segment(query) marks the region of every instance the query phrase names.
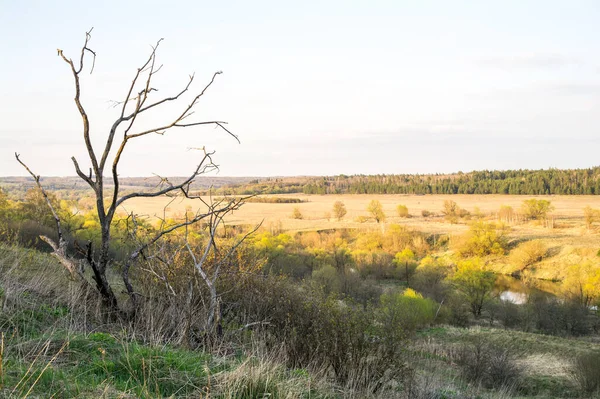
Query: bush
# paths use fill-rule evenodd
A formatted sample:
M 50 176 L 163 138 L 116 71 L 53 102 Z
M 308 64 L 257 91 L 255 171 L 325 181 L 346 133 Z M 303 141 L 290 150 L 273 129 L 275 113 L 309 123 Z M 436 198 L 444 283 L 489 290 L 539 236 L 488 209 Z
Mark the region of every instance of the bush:
M 350 385 L 357 389 L 379 390 L 389 381 L 401 377 L 405 368 L 401 354 L 404 332 L 400 329 L 393 330 L 382 328 L 385 324 L 371 306 L 358 306 L 350 301 L 342 301 L 333 296 L 325 297 L 309 288 L 276 276 L 245 276 L 243 285 L 237 280 L 233 282 L 237 289 L 229 289 L 223 301 L 232 307 L 224 306 L 224 317 L 231 323 L 242 325 L 258 320 L 267 322 L 264 332 L 264 338 L 268 346 L 281 348 L 289 367 L 300 368 L 310 366 L 332 370 L 336 380 L 341 384 Z
M 512 207 L 506 205 L 502 205 L 498 213 L 498 220 L 504 223 L 511 223 L 514 221 L 515 217 L 515 213 Z
M 342 201 L 336 201 L 333 206 L 333 209 L 334 215 L 337 219 L 339 222 L 347 213 L 347 211 L 345 205 Z
M 400 331 L 404 334 L 409 334 L 413 333 L 419 328 L 427 326 L 433 322 L 438 305 L 430 299 L 426 298 L 412 289 L 408 289 L 401 293 L 386 293 L 382 295 L 380 300 L 383 326 L 390 331 Z
M 423 217 L 427 217 L 434 216 L 434 214 L 430 211 L 426 210 L 422 210 L 421 213 L 421 214 Z
M 373 216 L 377 223 L 384 222 L 385 222 L 386 218 L 386 216 L 383 210 L 382 204 L 377 200 L 372 200 L 369 204 L 367 208 L 368 212 Z
M 404 205 L 398 205 L 397 208 L 397 213 L 399 217 L 403 218 L 407 218 L 410 216 L 409 213 L 408 208 Z
M 546 245 L 539 240 L 532 240 L 523 243 L 516 248 L 511 252 L 510 259 L 511 263 L 516 265 L 523 269 L 527 268 L 529 266 L 542 260 L 545 255 L 547 251 Z
M 505 235 L 505 231 L 502 225 L 497 225 L 494 223 L 487 223 L 480 221 L 471 224 L 469 231 L 457 247 L 458 254 L 464 257 L 475 256 L 500 255 L 504 254 L 508 245 Z
M 590 393 L 597 392 L 600 388 L 600 352 L 589 352 L 580 355 L 575 359 L 572 370 L 571 375 L 576 384 L 582 392 Z
M 525 217 L 529 219 L 538 220 L 545 219 L 548 213 L 553 211 L 554 207 L 549 200 L 545 200 L 530 199 L 523 201 L 522 206 L 522 211 Z
M 291 217 L 294 219 L 303 219 L 303 215 L 300 210 L 299 208 L 295 207 L 293 210 Z
M 522 305 L 518 305 L 509 301 L 500 301 L 499 312 L 498 318 L 501 322 L 506 328 L 511 328 L 519 326 L 523 320 L 523 316 L 521 310 Z
M 426 257 L 421 262 L 419 266 L 418 266 L 412 279 L 412 286 L 418 291 L 427 297 L 433 299 L 437 302 L 441 302 L 447 295 L 449 287 L 445 280 L 448 274 L 448 268 L 442 265 L 437 261 L 430 257 Z
M 461 373 L 466 380 L 476 383 L 480 383 L 489 388 L 512 388 L 517 385 L 521 375 L 521 370 L 514 361 L 513 357 L 508 350 L 491 345 L 481 337 L 476 336 L 471 343 L 461 346 L 454 354 L 454 360 L 461 369 Z

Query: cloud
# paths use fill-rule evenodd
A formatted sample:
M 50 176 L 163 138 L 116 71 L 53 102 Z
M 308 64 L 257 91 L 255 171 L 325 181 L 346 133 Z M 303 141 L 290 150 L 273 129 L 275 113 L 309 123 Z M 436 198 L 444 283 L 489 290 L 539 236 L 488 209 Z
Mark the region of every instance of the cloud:
M 532 54 L 511 55 L 491 56 L 480 58 L 477 63 L 482 66 L 506 69 L 522 68 L 541 69 L 552 69 L 564 67 L 572 65 L 576 65 L 582 63 L 578 59 L 573 57 L 557 54 L 532 53 Z

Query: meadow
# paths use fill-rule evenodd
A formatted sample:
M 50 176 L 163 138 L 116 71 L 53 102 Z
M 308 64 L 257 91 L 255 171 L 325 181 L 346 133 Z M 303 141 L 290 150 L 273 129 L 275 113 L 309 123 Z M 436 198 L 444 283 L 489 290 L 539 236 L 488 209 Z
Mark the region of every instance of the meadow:
M 563 195 L 541 196 L 499 195 L 374 195 L 355 195 L 349 194 L 331 195 L 284 194 L 265 196 L 275 198 L 299 198 L 303 203 L 247 203 L 240 209 L 226 219 L 229 224 L 256 224 L 262 221 L 265 226 L 281 223 L 281 229 L 285 231 L 304 231 L 346 228 L 377 227 L 377 223 L 372 219 L 364 222 L 356 221 L 361 216 L 370 217 L 367 207 L 371 200 L 381 201 L 387 222 L 405 225 L 429 233 L 449 233 L 466 231 L 466 224 L 450 224 L 444 221 L 442 211 L 445 200 L 455 201 L 459 206 L 474 214 L 477 210 L 487 216 L 493 216 L 503 204 L 518 210 L 524 200 L 532 198 L 550 200 L 555 209 L 552 213 L 561 234 L 580 236 L 584 223 L 583 207 L 600 208 L 600 196 L 571 196 Z M 127 210 L 150 217 L 163 217 L 165 210 L 168 217 L 182 214 L 187 210 L 203 209 L 198 200 L 180 199 L 172 201 L 168 198 L 136 198 L 129 201 Z M 341 221 L 336 220 L 332 213 L 332 206 L 337 201 L 343 201 L 348 212 Z M 401 204 L 408 207 L 410 218 L 397 217 L 396 207 Z M 518 231 L 539 233 L 540 229 L 528 225 L 515 228 Z M 303 219 L 293 219 L 292 214 L 295 207 L 302 212 Z M 424 210 L 432 212 L 434 216 L 426 217 L 421 216 Z M 549 231 L 547 235 L 556 235 L 556 231 Z M 210 196 L 203 199 L 210 200 Z

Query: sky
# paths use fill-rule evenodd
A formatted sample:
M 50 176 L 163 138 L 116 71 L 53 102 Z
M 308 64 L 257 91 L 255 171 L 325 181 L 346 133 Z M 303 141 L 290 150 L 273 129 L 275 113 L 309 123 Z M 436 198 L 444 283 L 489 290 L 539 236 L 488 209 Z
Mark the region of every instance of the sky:
M 156 100 L 179 92 L 193 72 L 196 78 L 189 95 L 200 92 L 215 71 L 223 71 L 200 101 L 190 121 L 224 120 L 242 143 L 213 127 L 185 128 L 132 140 L 123 154 L 120 171 L 121 176 L 188 176 L 202 155 L 193 148 L 204 147 L 214 152 L 220 176 L 271 176 L 403 173 L 441 173 L 487 169 L 579 168 L 600 165 L 600 11 L 599 1 L 400 1 L 280 1 L 34 1 L 0 0 L 0 176 L 27 174 L 12 155 L 17 151 L 37 174 L 52 176 L 75 176 L 71 156 L 75 156 L 86 171 L 89 166 L 82 135 L 81 121 L 73 100 L 73 78 L 67 64 L 57 56 L 57 48 L 76 60 L 88 29 L 94 27 L 89 45 L 97 54 L 93 74 L 89 74 L 91 57 L 81 75 L 82 101 L 90 118 L 92 139 L 99 151 L 118 112 L 111 102 L 123 100 L 137 68 L 143 64 L 155 42 L 163 37 L 156 62 L 164 65 L 154 82 Z M 139 122 L 139 129 L 167 123 L 192 100 L 188 95 L 178 104 L 146 114 Z

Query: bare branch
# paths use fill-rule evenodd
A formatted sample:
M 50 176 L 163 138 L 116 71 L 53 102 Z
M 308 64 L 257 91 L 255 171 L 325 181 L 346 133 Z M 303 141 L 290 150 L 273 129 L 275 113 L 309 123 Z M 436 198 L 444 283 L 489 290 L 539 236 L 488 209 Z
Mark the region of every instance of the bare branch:
M 40 176 L 33 173 L 29 167 L 21 160 L 19 154 L 15 153 L 15 158 L 26 170 L 33 178 L 36 184 L 40 190 L 52 214 L 55 221 L 58 237 L 58 244 L 48 237 L 46 236 L 39 236 L 42 240 L 51 246 L 53 250 L 53 254 L 68 271 L 73 280 L 78 273 L 78 269 L 75 264 L 67 255 L 67 242 L 64 237 L 59 216 L 54 208 L 46 191 L 43 187 L 40 181 Z M 78 276 L 85 280 L 85 278 L 81 275 Z
M 86 51 L 91 52 L 94 56 L 95 60 L 95 53 L 87 47 L 88 43 L 91 38 L 91 30 L 86 33 L 86 37 L 84 45 L 81 50 L 80 65 L 77 71 L 72 59 L 67 59 L 62 50 L 58 49 L 58 55 L 70 66 L 75 82 L 75 96 L 74 100 L 82 119 L 83 125 L 83 134 L 86 147 L 88 153 L 97 179 L 102 179 L 97 160 L 90 138 L 90 129 L 89 120 L 86 112 L 81 103 L 80 98 L 81 92 L 80 88 L 79 75 L 83 67 L 84 56 Z
M 179 184 L 175 185 L 171 185 L 168 187 L 159 191 L 146 193 L 147 192 L 139 192 L 131 193 L 122 197 L 115 202 L 117 207 L 127 200 L 131 198 L 138 197 L 155 197 L 163 195 L 177 190 L 181 190 L 185 194 L 189 193 L 184 189 L 192 182 L 194 178 L 203 173 L 203 171 L 212 164 L 211 160 L 209 165 L 204 165 L 205 161 L 210 158 L 213 153 L 205 153 L 204 157 L 192 174 L 186 180 Z

